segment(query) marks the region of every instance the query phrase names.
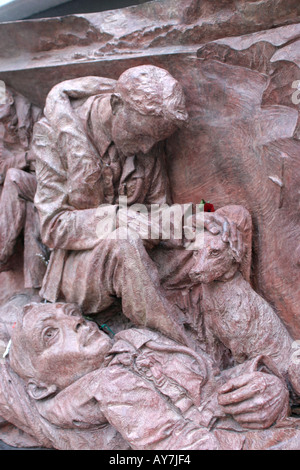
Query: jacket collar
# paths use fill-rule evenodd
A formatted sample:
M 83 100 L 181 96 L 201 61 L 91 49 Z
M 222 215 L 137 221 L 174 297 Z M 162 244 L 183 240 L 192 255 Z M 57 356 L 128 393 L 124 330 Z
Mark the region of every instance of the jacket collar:
M 87 117 L 88 121 L 88 130 L 90 130 L 90 136 L 96 147 L 101 157 L 103 157 L 112 142 L 110 131 L 111 127 L 111 115 L 104 104 L 107 99 L 107 94 L 94 97 L 93 101 L 90 107 L 90 111 Z M 101 119 L 98 117 L 101 116 Z

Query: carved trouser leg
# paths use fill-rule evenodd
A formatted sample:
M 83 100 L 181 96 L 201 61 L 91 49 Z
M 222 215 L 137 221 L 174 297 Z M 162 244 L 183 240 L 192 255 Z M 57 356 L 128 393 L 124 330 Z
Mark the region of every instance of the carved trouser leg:
M 26 217 L 24 229 L 24 284 L 25 288 L 40 288 L 46 271 L 47 266 L 46 264 L 49 254 L 48 248 L 43 244 L 41 240 L 39 219 L 37 211 L 35 209 L 33 202 L 26 201 Z
M 66 262 L 63 274 L 61 290 L 64 298 L 67 302 L 74 302 L 79 304 L 85 313 L 94 313 L 103 311 L 111 305 L 115 297 L 122 298 L 122 308 L 124 315 L 130 319 L 134 324 L 157 329 L 168 336 L 180 342 L 193 347 L 186 335 L 182 324 L 181 311 L 166 300 L 165 294 L 160 285 L 157 269 L 147 253 L 141 239 L 109 239 L 100 241 L 97 247 L 92 250 L 70 253 Z
M 7 172 L 0 200 L 0 270 L 2 265 L 4 265 L 13 253 L 16 241 L 17 238 L 24 227 L 26 216 L 26 204 L 29 200 L 31 202 L 33 201 L 36 189 L 36 180 L 34 176 L 21 170 L 15 169 L 9 169 Z

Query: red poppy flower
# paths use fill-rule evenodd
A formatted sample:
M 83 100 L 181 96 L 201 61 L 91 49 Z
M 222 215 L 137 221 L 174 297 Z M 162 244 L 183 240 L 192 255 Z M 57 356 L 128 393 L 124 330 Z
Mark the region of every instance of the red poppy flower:
M 212 204 L 208 202 L 204 201 L 204 199 L 202 199 L 201 202 L 201 204 L 204 204 L 204 212 L 214 212 L 215 210 L 213 204 Z
M 205 203 L 204 206 L 204 212 L 214 212 L 215 210 L 213 204 L 212 204 L 208 202 L 209 203 Z

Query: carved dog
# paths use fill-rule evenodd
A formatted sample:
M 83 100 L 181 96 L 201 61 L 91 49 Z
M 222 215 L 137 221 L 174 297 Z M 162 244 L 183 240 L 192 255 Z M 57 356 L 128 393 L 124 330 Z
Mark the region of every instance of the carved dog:
M 242 271 L 246 272 L 242 267 L 247 253 L 251 252 L 251 247 L 247 246 L 242 228 L 246 226 L 245 220 L 250 218 L 249 213 L 244 209 L 237 206 L 228 206 L 233 215 L 238 212 L 239 225 L 231 224 L 235 229 L 229 236 L 227 241 L 223 240 L 220 233 L 214 234 L 209 231 L 204 232 L 204 248 L 194 253 L 194 263 L 189 275 L 194 284 L 202 283 L 203 291 L 202 307 L 208 344 L 221 342 L 229 351 L 236 364 L 260 355 L 268 356 L 272 358 L 281 372 L 286 375 L 291 355 L 291 348 L 292 340 L 284 325 L 271 307 L 262 297 L 255 292 L 248 281 L 244 278 Z

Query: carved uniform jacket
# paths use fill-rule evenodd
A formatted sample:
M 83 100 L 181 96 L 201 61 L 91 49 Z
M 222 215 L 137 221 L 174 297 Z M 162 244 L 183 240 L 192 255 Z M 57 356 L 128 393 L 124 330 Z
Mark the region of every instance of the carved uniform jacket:
M 89 77 L 84 79 L 72 80 L 56 86 L 48 96 L 44 112 L 46 116 L 35 125 L 32 149 L 36 157 L 36 172 L 38 184 L 35 200 L 35 204 L 39 212 L 42 238 L 45 244 L 53 249 L 41 294 L 45 298 L 50 301 L 57 301 L 65 258 L 69 250 L 92 250 L 100 241 L 96 230 L 101 222 L 97 209 L 99 205 L 107 204 L 107 210 L 114 214 L 118 209 L 118 196 L 126 196 L 128 207 L 134 203 L 153 204 L 169 203 L 168 180 L 164 166 L 163 145 L 158 144 L 146 155 L 139 154 L 127 158 L 119 154 L 104 126 L 106 117 L 101 115 L 99 109 L 102 99 L 112 92 L 115 84 L 114 80 Z
M 102 368 L 83 377 L 53 398 L 38 406 L 41 415 L 56 426 L 67 429 L 73 428 L 76 422 L 76 429 L 86 429 L 100 424 L 104 426 L 110 423 L 133 449 L 213 449 L 222 448 L 222 431 L 218 437 L 210 430 L 218 416 L 225 416 L 216 402 L 216 383 L 212 363 L 206 355 L 199 355 L 187 348 L 180 346 L 161 335 L 148 330 L 134 328 L 117 333 L 115 341 L 105 360 Z M 244 440 L 243 436 L 237 436 L 235 446 L 240 448 Z

